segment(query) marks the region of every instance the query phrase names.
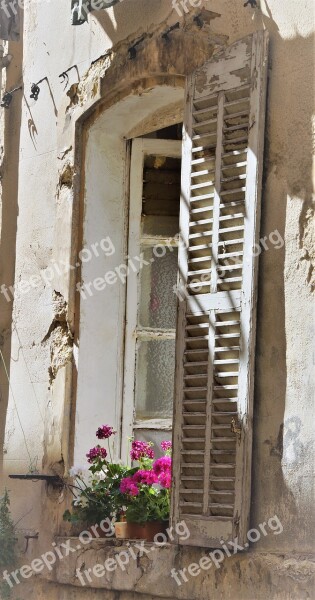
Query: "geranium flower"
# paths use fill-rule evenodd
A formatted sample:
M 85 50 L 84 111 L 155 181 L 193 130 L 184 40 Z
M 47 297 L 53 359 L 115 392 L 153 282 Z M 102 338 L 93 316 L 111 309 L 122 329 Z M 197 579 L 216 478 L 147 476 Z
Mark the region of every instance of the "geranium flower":
M 159 476 L 162 473 L 169 472 L 170 474 L 172 464 L 172 460 L 170 456 L 163 456 L 155 461 L 153 464 L 153 470 L 155 474 Z
M 105 459 L 107 455 L 107 453 L 106 449 L 98 445 L 90 450 L 86 455 L 87 458 L 89 463 L 93 463 L 95 459 Z
M 154 451 L 151 446 L 153 446 L 151 444 L 146 442 L 140 441 L 133 441 L 130 453 L 130 456 L 132 460 L 136 460 L 138 461 L 143 458 L 148 458 L 153 459 L 154 457 Z
M 171 473 L 169 472 L 162 472 L 159 477 L 158 479 L 160 484 L 163 488 L 167 488 L 167 489 L 171 487 Z
M 151 470 L 138 470 L 133 476 L 133 481 L 139 484 L 150 485 L 151 485 L 158 482 L 158 480 L 156 474 Z
M 96 432 L 96 437 L 99 439 L 107 439 L 116 433 L 111 426 L 107 425 L 102 425 L 104 426 L 99 427 Z
M 171 450 L 172 448 L 172 442 L 170 441 L 162 441 L 160 445 L 162 450 L 165 452 L 167 452 Z
M 121 480 L 120 487 L 120 492 L 123 494 L 128 494 L 132 496 L 135 496 L 139 494 L 139 489 L 132 477 L 126 477 Z

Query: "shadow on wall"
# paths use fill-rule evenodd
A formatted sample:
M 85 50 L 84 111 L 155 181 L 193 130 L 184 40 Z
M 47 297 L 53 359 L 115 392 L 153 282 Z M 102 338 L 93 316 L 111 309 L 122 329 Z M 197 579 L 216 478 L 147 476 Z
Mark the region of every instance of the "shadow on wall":
M 301 418 L 298 414 L 284 421 L 287 386 L 287 362 L 285 295 L 285 262 L 290 258 L 284 247 L 278 250 L 271 250 L 261 253 L 259 275 L 256 361 L 253 459 L 253 486 L 251 523 L 253 527 L 272 514 L 276 513 L 284 525 L 283 539 L 277 541 L 291 549 L 297 545 L 307 550 L 312 544 L 310 537 L 311 508 L 310 503 L 300 514 L 292 490 L 296 486 L 297 496 L 307 484 L 307 477 L 302 481 L 308 461 L 308 446 L 303 443 Z M 312 146 L 311 127 L 314 81 L 314 38 L 297 36 L 287 40 L 282 39 L 266 2 L 268 16 L 263 18 L 264 27 L 270 31 L 270 66 L 267 108 L 261 230 L 261 238 L 277 228 L 284 240 L 286 224 L 289 217 L 286 213 L 287 196 L 296 197 L 300 203 L 299 248 L 305 247 L 306 231 L 310 224 L 312 184 Z M 300 479 L 301 486 L 292 483 L 289 490 L 283 476 L 283 462 L 291 454 L 291 466 L 295 472 L 293 480 Z M 315 251 L 306 247 L 303 260 L 309 260 L 309 275 L 305 283 L 307 287 L 314 265 Z M 293 301 L 299 302 L 298 291 Z
M 132 5 L 132 16 L 130 13 L 130 6 L 128 6 L 128 18 L 126 21 L 126 4 L 129 0 L 121 0 L 109 10 L 103 10 L 93 11 L 93 17 L 95 17 L 106 34 L 114 45 L 128 36 L 130 31 L 139 32 L 134 34 L 135 38 L 140 37 L 143 30 L 141 27 L 141 16 L 145 15 L 149 12 L 152 23 L 157 23 L 162 21 L 174 13 L 171 0 L 159 0 L 159 2 L 150 0 L 131 0 Z M 134 22 L 130 24 L 129 19 L 134 20 Z
M 23 96 L 22 92 L 17 92 L 14 96 L 12 104 L 9 110 L 4 109 L 4 126 L 3 155 L 0 173 L 2 192 L 0 245 L 0 281 L 8 286 L 14 285 L 15 273 L 16 239 L 18 211 L 18 173 L 22 100 Z M 9 396 L 9 385 L 7 375 L 10 376 L 10 366 L 13 302 L 8 302 L 3 294 L 0 294 L 0 347 L 5 363 L 5 369 L 0 356 L 0 473 L 3 473 L 3 459 L 6 450 L 4 446 L 5 436 L 6 415 Z M 20 42 L 8 42 L 8 54 L 12 55 L 13 59 L 7 70 L 6 90 L 11 90 L 22 78 L 23 51 L 22 39 Z M 21 23 L 21 31 L 23 31 L 23 23 Z M 20 430 L 19 435 L 23 435 Z

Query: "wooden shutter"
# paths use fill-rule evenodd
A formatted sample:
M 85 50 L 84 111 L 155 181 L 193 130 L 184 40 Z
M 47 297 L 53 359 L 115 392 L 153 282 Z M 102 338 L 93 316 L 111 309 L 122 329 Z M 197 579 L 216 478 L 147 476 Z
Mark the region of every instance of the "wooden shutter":
M 260 194 L 261 190 L 267 60 L 267 34 L 258 32 L 235 43 L 215 56 L 188 79 L 184 127 L 180 229 L 182 241 L 179 259 L 180 279 L 179 294 L 183 300 L 179 302 L 178 314 L 174 433 L 173 500 L 172 518 L 173 524 L 184 519 L 190 531 L 190 537 L 183 544 L 220 548 L 220 540 L 229 540 L 238 537 L 240 543 L 245 542 L 248 525 L 250 498 L 253 386 L 255 339 L 255 316 L 257 281 L 257 258 L 253 255 L 259 236 Z

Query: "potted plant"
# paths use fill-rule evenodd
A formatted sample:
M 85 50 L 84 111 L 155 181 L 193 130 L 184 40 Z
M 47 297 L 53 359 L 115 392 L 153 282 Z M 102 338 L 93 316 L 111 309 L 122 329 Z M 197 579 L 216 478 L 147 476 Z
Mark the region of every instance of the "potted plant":
M 96 435 L 99 440 L 107 440 L 108 446 L 108 451 L 99 444 L 90 450 L 86 456 L 90 467 L 71 468 L 70 474 L 75 480 L 74 484 L 67 483 L 74 495 L 71 511 L 67 510 L 64 514 L 64 520 L 68 521 L 75 527 L 81 526 L 81 530 L 100 523 L 105 519 L 111 519 L 117 537 L 153 540 L 155 534 L 164 531 L 169 518 L 171 474 L 171 442 L 165 441 L 160 444 L 165 455 L 155 461 L 152 442 L 132 441 L 130 455 L 132 462 L 138 464 L 131 467 L 112 461 L 110 439 L 116 432 L 108 425 L 104 425 L 98 428 Z
M 126 509 L 127 533 L 129 538 L 139 538 L 153 541 L 155 535 L 164 531 L 168 522 L 170 509 L 170 494 L 172 461 L 171 456 L 171 442 L 162 442 L 161 447 L 165 455 L 154 461 L 153 443 L 138 441 L 133 441 L 130 453 L 131 459 L 138 462 L 139 466 L 132 475 L 122 478 L 120 485 L 120 489 Z

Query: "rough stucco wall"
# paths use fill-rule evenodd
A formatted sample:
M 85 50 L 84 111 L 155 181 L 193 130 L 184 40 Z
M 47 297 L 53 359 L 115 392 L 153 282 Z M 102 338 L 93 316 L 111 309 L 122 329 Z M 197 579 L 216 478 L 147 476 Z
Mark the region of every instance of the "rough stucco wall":
M 311 218 L 311 127 L 314 65 L 312 24 L 313 7 L 311 2 L 261 0 L 262 13 L 243 8 L 244 1 L 208 0 L 205 8 L 224 15 L 212 22 L 213 33 L 228 36 L 230 43 L 263 26 L 269 30 L 271 41 L 264 184 L 261 237 L 277 229 L 285 239 L 285 247 L 279 250 L 272 247 L 260 256 L 260 270 L 255 398 L 253 487 L 251 521 L 253 528 L 276 512 L 285 529 L 279 537 L 268 536 L 255 546 L 254 560 L 247 555 L 212 579 L 193 581 L 199 599 L 216 598 L 308 598 L 313 593 L 309 578 L 295 571 L 294 561 L 302 565 L 303 554 L 312 551 L 313 535 L 311 527 L 312 495 L 310 458 L 314 442 L 312 408 L 312 349 L 314 336 L 310 326 L 313 316 L 311 287 L 314 259 Z M 7 119 L 7 151 L 20 159 L 18 178 L 18 208 L 15 273 L 16 282 L 45 271 L 52 257 L 69 253 L 71 229 L 58 227 L 71 213 L 73 194 L 71 187 L 59 181 L 62 149 L 70 148 L 73 131 L 71 111 L 65 112 L 69 102 L 58 79 L 59 72 L 76 63 L 82 77 L 92 61 L 125 38 L 134 39 L 143 31 L 158 25 L 169 15 L 169 24 L 179 19 L 168 0 L 135 0 L 127 7 L 127 0 L 105 13 L 92 16 L 88 25 L 73 29 L 69 23 L 68 5 L 62 0 L 54 0 L 54 4 L 26 2 L 25 20 L 24 71 L 25 98 L 22 103 L 20 140 L 18 130 L 19 104 L 16 99 Z M 69 416 L 69 407 L 62 401 L 69 382 L 69 367 L 60 369 L 50 391 L 51 335 L 47 336 L 56 317 L 53 304 L 54 288 L 68 302 L 69 276 L 55 275 L 52 285 L 42 285 L 26 295 L 16 291 L 13 314 L 15 330 L 6 347 L 12 388 L 21 416 L 32 459 L 49 466 L 63 460 L 61 428 Z M 40 541 L 30 545 L 34 557 L 49 549 L 51 527 L 48 519 L 40 520 L 41 501 L 56 531 L 60 522 L 60 508 L 55 496 L 41 500 L 38 485 L 10 482 L 16 520 L 30 511 L 20 527 L 41 529 Z M 4 474 L 27 471 L 31 461 L 27 456 L 11 392 L 7 414 Z M 106 597 L 110 600 L 134 600 L 135 594 L 83 591 L 41 583 L 36 596 L 56 600 Z M 37 104 L 29 99 L 30 84 L 48 75 L 50 88 L 44 82 Z M 3 407 L 9 394 L 2 372 L 1 389 Z M 13 87 L 19 76 L 11 66 L 8 74 Z M 282 561 L 281 553 L 296 551 L 298 556 Z M 259 552 L 279 553 L 280 558 L 260 557 Z M 12 171 L 6 171 L 3 186 L 13 181 Z M 23 598 L 34 597 L 25 585 Z M 144 591 L 142 599 L 154 599 Z M 72 70 L 70 84 L 77 82 Z M 70 319 L 66 335 L 74 326 Z M 1 231 L 1 242 L 9 240 Z M 68 158 L 73 160 L 73 147 Z M 59 148 L 63 134 L 65 143 Z

